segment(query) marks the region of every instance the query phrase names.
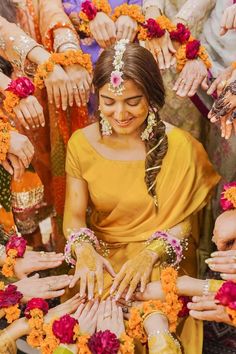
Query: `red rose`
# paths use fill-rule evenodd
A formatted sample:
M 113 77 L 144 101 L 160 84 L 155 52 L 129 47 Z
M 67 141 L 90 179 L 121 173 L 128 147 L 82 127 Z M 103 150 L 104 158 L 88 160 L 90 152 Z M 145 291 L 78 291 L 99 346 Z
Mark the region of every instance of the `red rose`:
M 104 331 L 105 332 L 100 331 L 96 333 L 92 336 L 91 337 L 88 342 L 88 346 L 92 353 L 93 354 L 117 354 L 119 350 L 120 344 L 119 340 L 117 339 L 116 335 L 108 330 Z
M 95 6 L 91 1 L 87 0 L 82 3 L 81 8 L 82 12 L 84 12 L 88 18 L 90 22 L 92 20 L 96 17 L 97 11 L 97 10 Z
M 200 41 L 196 40 L 192 40 L 194 41 L 189 41 L 186 46 L 186 58 L 192 60 L 190 59 L 194 59 L 198 56 L 198 52 L 200 47 Z
M 191 301 L 190 297 L 186 296 L 179 296 L 179 298 L 178 298 L 182 303 L 182 309 L 179 311 L 178 316 L 179 317 L 181 318 L 184 317 L 188 316 L 189 312 L 189 309 L 187 307 L 188 302 L 192 302 Z
M 27 319 L 31 318 L 30 311 L 34 309 L 39 309 L 43 311 L 44 315 L 47 314 L 49 308 L 48 303 L 44 300 L 40 298 L 32 298 L 32 299 L 28 301 L 28 302 L 24 313 Z
M 153 19 L 151 18 L 146 21 L 146 23 L 142 26 L 145 28 L 146 28 L 148 33 L 147 34 L 149 39 L 155 38 L 159 38 L 163 36 L 165 34 L 165 30 L 163 29 L 161 29 L 160 25 Z
M 13 306 L 19 303 L 23 296 L 18 290 L 17 292 L 17 287 L 14 285 L 8 285 L 5 290 L 1 290 L 0 293 L 0 308 L 3 308 Z
M 16 235 L 12 235 L 6 245 L 6 254 L 11 249 L 17 250 L 17 257 L 23 257 L 24 254 L 26 249 L 27 241 L 21 236 Z
M 236 309 L 236 283 L 232 281 L 226 281 L 221 287 L 218 291 L 215 297 L 215 299 L 219 300 L 220 302 L 223 306 L 227 306 L 233 309 Z
M 54 334 L 60 341 L 60 343 L 69 344 L 73 344 L 74 342 L 74 338 L 73 340 L 74 334 L 74 329 L 75 325 L 79 322 L 76 319 L 67 314 L 63 316 L 58 320 L 55 320 L 53 323 L 52 329 Z
M 178 23 L 177 26 L 176 30 L 170 32 L 170 38 L 173 40 L 175 40 L 181 43 L 182 44 L 189 40 L 190 34 L 191 34 L 189 29 L 184 25 L 182 23 Z
M 12 92 L 20 98 L 25 98 L 34 93 L 35 89 L 35 87 L 31 80 L 26 77 L 23 77 L 19 78 L 15 79 L 17 80 L 12 80 L 8 86 L 7 90 Z

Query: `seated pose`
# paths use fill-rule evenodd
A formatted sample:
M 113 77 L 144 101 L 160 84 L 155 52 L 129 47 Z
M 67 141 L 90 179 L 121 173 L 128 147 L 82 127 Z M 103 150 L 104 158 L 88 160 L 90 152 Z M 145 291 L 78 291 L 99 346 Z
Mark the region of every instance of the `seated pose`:
M 181 272 L 194 275 L 196 270 L 196 247 L 197 235 L 193 233 L 194 237 L 190 236 L 193 217 L 208 201 L 213 188 L 219 180 L 219 176 L 215 173 L 202 146 L 186 132 L 163 123 L 160 119 L 158 112 L 164 104 L 164 88 L 160 73 L 155 60 L 150 52 L 136 44 L 128 44 L 126 40 L 120 40 L 115 46 L 103 51 L 95 67 L 93 82 L 97 97 L 99 121 L 74 133 L 68 144 L 66 168 L 67 174 L 67 184 L 64 223 L 64 233 L 68 240 L 65 251 L 66 260 L 76 267 L 70 287 L 79 286 L 80 295 L 88 294 L 88 298 L 93 298 L 95 290 L 101 295 L 114 294 L 117 301 L 127 288 L 126 300 L 130 299 L 138 285 L 143 292 L 149 280 L 159 280 L 161 264 L 169 259 L 175 264 L 182 259 L 183 254 L 169 244 L 173 239 L 182 244 L 188 236 L 188 250 L 185 258 L 180 265 Z M 198 344 L 194 343 L 195 352 L 202 352 Z M 165 231 L 165 236 L 155 232 L 159 230 Z M 189 353 L 193 354 L 193 347 L 189 348 Z M 90 214 L 85 215 L 89 206 Z M 194 339 L 194 328 L 191 335 Z

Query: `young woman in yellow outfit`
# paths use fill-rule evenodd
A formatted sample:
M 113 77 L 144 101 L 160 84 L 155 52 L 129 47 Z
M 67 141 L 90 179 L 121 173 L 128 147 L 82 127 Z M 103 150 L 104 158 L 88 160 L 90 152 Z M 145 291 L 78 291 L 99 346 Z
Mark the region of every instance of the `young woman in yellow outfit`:
M 80 294 L 88 293 L 88 298 L 93 298 L 95 291 L 104 296 L 110 293 L 118 300 L 127 289 L 125 297 L 128 301 L 139 285 L 142 292 L 149 280 L 160 279 L 160 266 L 166 258 L 166 247 L 157 240 L 147 242 L 157 230 L 161 230 L 178 239 L 188 238 L 189 247 L 180 266 L 180 273 L 195 274 L 196 266 L 197 235 L 193 226 L 194 216 L 208 201 L 213 188 L 219 180 L 219 176 L 215 173 L 202 146 L 186 132 L 163 123 L 157 113 L 164 104 L 164 89 L 161 75 L 154 59 L 148 51 L 136 44 L 129 44 L 123 40 L 116 43 L 115 47 L 104 50 L 97 63 L 94 73 L 94 86 L 97 94 L 98 104 L 99 123 L 95 123 L 74 133 L 68 144 L 66 169 L 67 175 L 67 185 L 64 221 L 64 232 L 69 241 L 66 248 L 67 261 L 75 265 L 75 274 L 70 286 L 74 290 L 78 280 Z M 201 353 L 201 344 L 200 325 L 189 319 L 188 326 L 183 325 L 181 338 L 185 353 Z M 106 256 L 97 253 L 99 248 L 98 241 L 105 242 Z M 85 212 L 90 208 L 89 216 Z M 137 348 L 135 353 L 141 350 Z

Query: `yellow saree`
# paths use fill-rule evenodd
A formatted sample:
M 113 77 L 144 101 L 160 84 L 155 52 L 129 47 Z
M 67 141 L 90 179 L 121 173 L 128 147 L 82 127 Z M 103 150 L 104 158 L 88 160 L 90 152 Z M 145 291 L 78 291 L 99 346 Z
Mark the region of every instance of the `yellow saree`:
M 169 229 L 186 220 L 191 223 L 194 216 L 208 201 L 213 188 L 218 182 L 220 177 L 214 171 L 201 144 L 185 132 L 177 128 L 173 128 L 168 134 L 168 151 L 163 161 L 163 165 L 157 179 L 158 212 L 156 210 L 153 200 L 148 194 L 144 180 L 145 166 L 145 161 L 125 161 L 109 160 L 98 153 L 88 141 L 82 129 L 73 134 L 68 144 L 66 168 L 66 173 L 75 178 L 83 179 L 87 182 L 89 191 L 91 212 L 90 221 L 90 227 L 95 233 L 98 239 L 106 242 L 110 252 L 108 258 L 117 273 L 124 263 L 135 256 L 146 247 L 145 241 L 156 231 Z M 202 338 L 199 324 L 188 318 L 188 327 L 183 326 L 184 338 L 181 338 L 186 354 L 194 354 L 201 353 Z M 196 259 L 197 237 L 190 239 L 188 250 L 186 254 L 186 259 L 182 261 L 180 271 L 193 276 L 196 275 Z M 105 292 L 110 288 L 112 280 L 109 275 L 105 273 Z M 159 279 L 160 267 L 154 267 L 152 274 L 152 280 Z

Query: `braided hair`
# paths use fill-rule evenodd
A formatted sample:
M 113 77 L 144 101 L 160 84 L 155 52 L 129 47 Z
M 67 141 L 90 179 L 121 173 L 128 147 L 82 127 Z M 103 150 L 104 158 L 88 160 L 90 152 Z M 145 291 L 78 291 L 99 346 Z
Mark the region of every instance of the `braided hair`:
M 146 152 L 145 167 L 145 181 L 148 193 L 152 196 L 157 206 L 156 185 L 157 176 L 161 169 L 163 159 L 167 152 L 168 146 L 168 142 L 165 125 L 161 120 L 158 112 L 163 107 L 165 98 L 165 91 L 160 71 L 156 62 L 151 53 L 146 49 L 137 44 L 133 43 L 127 45 L 123 57 L 124 65 L 122 70 L 123 74 L 122 78 L 125 80 L 132 80 L 143 92 L 149 104 L 149 108 L 155 115 L 157 124 L 153 128 L 153 133 L 151 137 L 148 141 L 145 141 Z M 100 88 L 110 82 L 110 76 L 113 69 L 113 63 L 115 51 L 114 46 L 104 50 L 99 58 L 95 67 L 93 82 L 97 95 Z

